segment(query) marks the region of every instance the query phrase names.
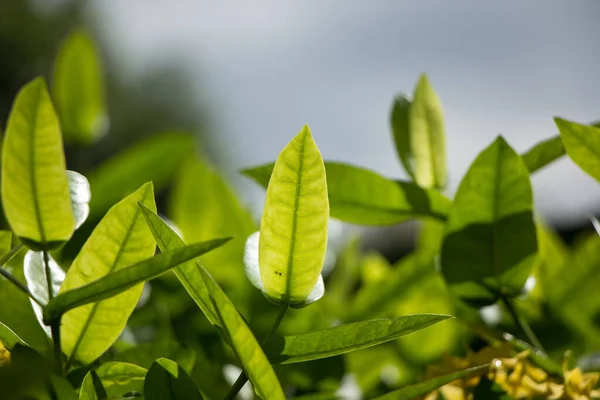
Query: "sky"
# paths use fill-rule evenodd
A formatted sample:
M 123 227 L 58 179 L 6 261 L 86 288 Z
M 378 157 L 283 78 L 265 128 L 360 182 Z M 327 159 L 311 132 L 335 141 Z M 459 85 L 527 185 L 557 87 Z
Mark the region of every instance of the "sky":
M 286 144 L 307 122 L 325 159 L 349 162 L 395 178 L 406 178 L 395 153 L 389 125 L 390 106 L 395 95 L 412 92 L 420 73 L 426 73 L 442 99 L 446 123 L 450 183 L 447 193 L 452 196 L 473 159 L 500 134 L 519 152 L 557 133 L 552 117 L 559 116 L 585 124 L 600 119 L 600 23 L 600 1 L 549 2 L 544 0 L 487 2 L 473 0 L 377 1 L 306 0 L 302 1 L 206 1 L 96 0 L 89 3 L 89 13 L 99 20 L 101 39 L 120 60 L 126 73 L 136 74 L 168 61 L 178 63 L 192 78 L 190 84 L 215 116 L 212 131 L 225 160 L 224 171 L 251 204 L 261 204 L 264 191 L 236 172 L 240 169 L 272 161 Z M 533 176 L 534 197 L 538 212 L 550 222 L 564 226 L 584 222 L 590 212 L 600 214 L 600 184 L 578 169 L 569 159 L 565 158 Z

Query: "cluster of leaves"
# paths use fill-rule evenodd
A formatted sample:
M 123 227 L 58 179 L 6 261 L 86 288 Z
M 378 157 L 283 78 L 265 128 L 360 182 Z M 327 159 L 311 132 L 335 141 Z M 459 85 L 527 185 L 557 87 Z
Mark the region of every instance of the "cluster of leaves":
M 580 356 L 598 350 L 597 302 L 593 296 L 600 237 L 594 233 L 569 250 L 535 215 L 530 175 L 566 153 L 585 171 L 600 181 L 600 129 L 556 118 L 560 136 L 542 143 L 521 156 L 500 136 L 477 156 L 462 180 L 452 201 L 442 193 L 447 183 L 444 124 L 440 101 L 425 75 L 418 82 L 412 99 L 402 96 L 394 100 L 390 123 L 399 158 L 411 181 L 392 180 L 364 168 L 323 159 L 308 126 L 304 126 L 272 163 L 242 171 L 267 190 L 260 225 L 255 222 L 222 177 L 193 151 L 193 140 L 185 134 L 145 142 L 114 158 L 87 177 L 66 169 L 62 140 L 89 146 L 101 139 L 108 127 L 100 61 L 92 40 L 81 30 L 66 38 L 57 58 L 51 94 L 40 76 L 23 87 L 15 99 L 2 142 L 1 195 L 4 215 L 11 229 L 0 233 L 0 383 L 3 398 L 13 399 L 199 399 L 257 395 L 262 399 L 413 398 L 422 396 L 452 398 L 456 386 L 461 397 L 502 398 L 529 396 L 522 371 L 538 371 L 549 380 L 554 398 L 592 398 L 598 377 L 559 366 L 563 351 L 570 348 Z M 393 266 L 377 253 L 362 253 L 357 238 L 336 249 L 329 231 L 330 218 L 359 225 L 388 226 L 414 219 L 422 221 L 416 249 Z M 485 349 L 447 368 L 423 368 L 443 356 L 459 352 L 458 343 L 487 342 Z M 172 221 L 157 215 L 154 189 L 161 190 L 173 181 L 167 212 Z M 72 243 L 78 234 L 85 236 L 85 243 L 77 249 Z M 94 217 L 100 220 L 95 227 L 88 224 Z M 244 392 L 248 380 L 253 390 Z M 595 369 L 588 360 L 586 370 Z

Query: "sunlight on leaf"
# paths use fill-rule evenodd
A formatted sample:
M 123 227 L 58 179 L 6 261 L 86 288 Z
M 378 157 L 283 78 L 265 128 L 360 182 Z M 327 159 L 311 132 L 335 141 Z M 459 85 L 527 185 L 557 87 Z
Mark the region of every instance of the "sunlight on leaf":
M 555 122 L 558 128 L 568 156 L 584 171 L 598 181 L 600 181 L 600 128 L 597 127 L 584 125 L 569 121 L 559 118 L 555 118 Z
M 103 386 L 106 392 L 107 396 L 121 396 L 127 393 L 132 392 L 143 393 L 144 384 L 144 380 L 147 374 L 147 370 L 136 365 L 118 362 L 107 362 L 102 365 L 95 371 Z M 81 394 L 78 400 L 97 400 L 97 399 L 91 372 L 86 375 L 82 384 Z
M 147 400 L 202 400 L 202 396 L 189 376 L 178 364 L 171 360 L 164 358 L 159 358 L 152 364 L 147 373 L 144 386 L 144 398 Z

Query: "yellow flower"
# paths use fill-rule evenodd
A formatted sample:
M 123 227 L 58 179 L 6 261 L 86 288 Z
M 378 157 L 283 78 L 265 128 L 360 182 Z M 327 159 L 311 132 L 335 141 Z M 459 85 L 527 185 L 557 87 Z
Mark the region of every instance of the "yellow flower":
M 600 399 L 600 390 L 594 389 L 600 379 L 600 373 L 583 373 L 578 366 L 570 371 L 568 368 L 568 363 L 571 353 L 567 352 L 562 364 L 564 377 L 564 385 L 553 385 L 555 391 L 551 397 L 548 397 L 553 400 L 564 399 L 581 400 Z
M 1 341 L 0 344 L 0 368 L 9 366 L 11 362 L 11 356 L 10 352 L 6 349 L 2 343 Z
M 541 369 L 536 367 L 527 360 L 530 351 L 525 351 L 512 358 L 507 358 L 495 359 L 492 363 L 492 367 L 489 374 L 489 378 L 493 380 L 506 391 L 507 394 L 517 399 L 528 399 L 540 396 L 546 396 L 551 393 L 550 384 L 547 373 Z

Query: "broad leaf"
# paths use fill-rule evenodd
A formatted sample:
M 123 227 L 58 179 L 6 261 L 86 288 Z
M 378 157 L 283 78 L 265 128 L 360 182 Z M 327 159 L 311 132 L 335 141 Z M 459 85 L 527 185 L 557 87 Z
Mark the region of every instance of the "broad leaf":
M 538 143 L 522 155 L 522 158 L 530 174 L 535 172 L 561 157 L 565 154 L 565 149 L 560 136 L 557 136 Z
M 24 273 L 28 288 L 31 294 L 45 305 L 49 303 L 49 292 L 43 253 L 29 250 L 26 254 L 24 260 Z M 52 291 L 52 297 L 57 295 L 65 278 L 65 273 L 63 270 L 49 254 L 48 257 L 48 265 L 50 273 L 50 279 Z M 33 309 L 41 327 L 45 330 L 48 336 L 51 336 L 51 332 L 50 327 L 44 324 L 43 317 L 43 308 L 32 299 L 30 299 Z
M 180 264 L 193 259 L 218 247 L 227 242 L 230 238 L 224 238 L 195 244 L 175 249 L 110 273 L 99 279 L 83 286 L 69 290 L 60 294 L 48 304 L 44 311 L 44 317 L 47 322 L 51 322 L 63 314 L 78 307 L 112 298 L 119 295 L 137 285 L 160 275 Z
M 23 87 L 18 93 L 9 117 L 3 147 L 1 189 L 4 212 L 13 232 L 33 250 L 53 249 L 65 243 L 72 235 L 74 228 L 74 220 L 71 208 L 60 127 L 43 78 L 37 78 Z
M 0 341 L 6 349 L 11 350 L 17 343 L 22 345 L 27 346 L 26 342 L 22 339 L 14 332 L 7 326 L 0 322 Z
M 194 383 L 189 376 L 178 364 L 171 360 L 164 358 L 158 358 L 152 365 L 147 373 L 144 386 L 144 398 L 147 400 L 202 400 L 200 393 Z
M 201 160 L 194 157 L 184 163 L 176 177 L 169 201 L 169 216 L 180 230 L 185 241 L 189 243 L 207 240 L 217 237 L 231 236 L 235 238 L 223 248 L 214 251 L 202 257 L 201 260 L 213 277 L 223 285 L 237 291 L 250 288 L 245 283 L 245 279 L 243 271 L 243 251 L 246 238 L 257 229 L 251 215 L 240 203 L 224 178 L 214 169 Z
M 379 319 L 357 322 L 338 326 L 322 330 L 296 335 L 277 337 L 270 340 L 264 345 L 264 349 L 271 362 L 288 364 L 301 362 L 334 356 L 362 349 L 393 340 L 405 335 L 424 329 L 439 322 L 453 317 L 446 315 L 422 314 L 420 315 L 409 315 L 401 317 Z
M 600 182 L 600 128 L 584 125 L 558 118 L 555 118 L 555 122 L 558 128 L 567 153 L 572 160 L 583 170 Z
M 132 392 L 143 393 L 144 384 L 144 380 L 148 370 L 136 365 L 118 362 L 109 362 L 100 366 L 95 372 L 106 392 L 107 396 L 121 396 Z M 96 400 L 92 373 L 91 372 L 86 375 L 83 382 L 79 400 Z
M 95 219 L 100 217 L 112 206 L 146 182 L 152 181 L 156 191 L 160 191 L 168 184 L 184 158 L 194 151 L 194 139 L 192 135 L 181 133 L 164 133 L 139 142 L 110 159 L 88 174 L 88 178 L 92 192 L 90 207 L 90 218 Z
M 415 182 L 420 186 L 426 188 L 443 188 L 446 184 L 447 179 L 446 164 L 445 131 L 441 103 L 426 75 L 422 75 L 415 89 L 412 103 L 409 110 L 410 120 L 409 118 L 411 154 L 414 164 L 414 172 Z
M 444 196 L 436 190 L 427 190 L 409 182 L 395 181 L 386 178 L 370 170 L 346 164 L 333 162 L 325 162 L 331 217 L 351 223 L 367 225 L 390 225 L 399 223 L 413 218 L 428 217 L 445 220 L 452 203 Z M 268 185 L 274 164 L 268 164 L 243 171 L 242 172 L 264 187 Z
M 411 101 L 404 96 L 397 96 L 394 100 L 391 113 L 390 121 L 392 133 L 397 153 L 402 164 L 405 170 L 412 179 L 415 180 L 414 161 L 412 156 L 410 122 L 410 113 Z
M 195 265 L 188 262 L 174 271 L 182 283 L 213 325 L 218 326 L 243 366 L 258 395 L 265 399 L 284 399 L 284 395 L 273 370 L 256 339 L 231 301 L 202 265 L 198 261 Z M 168 251 L 169 249 L 181 247 L 184 243 L 170 227 L 151 210 L 141 206 L 149 226 L 161 251 Z
M 329 205 L 324 163 L 309 128 L 305 125 L 300 132 L 282 151 L 278 157 L 266 193 L 266 199 L 261 222 L 259 249 L 259 261 L 260 273 L 266 296 L 275 302 L 293 305 L 303 304 L 315 286 L 321 272 L 326 252 L 329 214 Z
M 446 227 L 441 256 L 442 273 L 453 292 L 472 306 L 480 306 L 492 304 L 498 299 L 500 293 L 510 296 L 516 296 L 521 290 L 530 274 L 537 251 L 536 228 L 533 219 L 532 191 L 528 171 L 521 158 L 502 138 L 499 137 L 477 157 L 463 179 L 456 194 Z
M 71 202 L 75 225 L 75 229 L 79 228 L 84 223 L 88 216 L 90 211 L 89 205 L 91 198 L 91 192 L 88 180 L 82 175 L 74 171 L 67 171 L 67 176 L 69 185 Z
M 155 244 L 137 205 L 138 200 L 155 210 L 152 184 L 145 184 L 137 191 L 120 202 L 111 209 L 97 226 L 71 265 L 61 289 L 61 294 L 86 285 L 126 267 L 151 257 L 155 251 Z M 63 315 L 61 333 L 63 351 L 72 359 L 77 359 L 84 363 L 91 363 L 112 345 L 122 331 L 142 292 L 144 285 L 140 284 L 115 297 L 96 303 L 77 308 Z
M 106 113 L 103 73 L 98 54 L 93 40 L 85 31 L 78 29 L 70 33 L 61 45 L 55 62 L 52 89 L 54 99 L 64 133 L 65 142 L 75 142 L 83 144 L 87 144 L 97 140 L 105 134 L 108 129 L 108 119 Z
M 144 368 L 149 368 L 157 358 L 168 358 L 177 362 L 187 373 L 191 373 L 195 365 L 196 358 L 196 353 L 194 349 L 183 345 L 172 339 L 162 339 L 154 341 L 142 343 L 118 353 L 111 360 L 130 363 L 138 365 Z
M 0 257 L 2 257 L 7 254 L 11 250 L 12 246 L 12 232 L 10 231 L 0 230 Z
M 408 399 L 413 399 L 427 394 L 455 380 L 482 374 L 489 369 L 489 364 L 485 364 L 438 377 L 426 381 L 411 385 L 375 398 L 374 400 L 385 400 Z

